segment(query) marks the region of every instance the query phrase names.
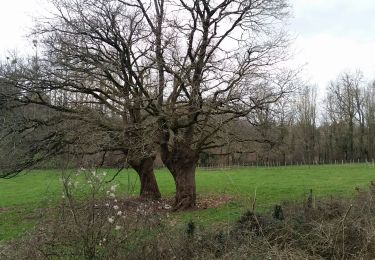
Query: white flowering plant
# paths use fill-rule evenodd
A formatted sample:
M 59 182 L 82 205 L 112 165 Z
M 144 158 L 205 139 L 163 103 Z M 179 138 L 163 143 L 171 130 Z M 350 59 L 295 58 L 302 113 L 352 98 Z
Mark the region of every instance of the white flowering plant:
M 59 203 L 45 209 L 45 214 L 35 229 L 19 244 L 15 244 L 15 250 L 8 249 L 18 256 L 9 258 L 10 259 L 134 259 L 135 254 L 140 259 L 147 259 L 149 254 L 155 250 L 150 248 L 144 252 L 144 245 L 149 245 L 151 241 L 159 232 L 163 232 L 169 224 L 163 221 L 161 215 L 151 209 L 163 206 L 158 202 L 142 202 L 133 197 L 125 197 L 124 193 L 119 193 L 119 184 L 112 181 L 108 182 L 111 178 L 104 172 L 100 170 L 91 170 L 82 169 L 72 172 L 65 171 L 61 178 L 62 190 L 61 198 Z
M 112 249 L 124 244 L 128 235 L 124 235 L 125 227 L 130 221 L 126 213 L 117 197 L 117 192 L 118 184 L 111 182 L 107 184 L 107 173 L 98 169 L 88 170 L 82 168 L 75 172 L 63 174 L 61 180 L 63 189 L 62 200 L 59 217 L 59 230 L 62 228 L 65 234 L 72 237 L 74 242 L 67 246 L 73 250 L 72 254 L 86 257 L 91 259 L 96 258 L 108 257 L 114 254 Z M 67 239 L 62 240 L 67 241 Z

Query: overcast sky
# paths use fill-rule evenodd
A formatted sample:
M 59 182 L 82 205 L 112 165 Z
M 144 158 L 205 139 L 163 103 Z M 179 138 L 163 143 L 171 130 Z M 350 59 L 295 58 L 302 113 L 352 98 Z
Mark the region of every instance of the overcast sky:
M 334 80 L 340 72 L 344 71 L 361 69 L 369 80 L 375 78 L 375 0 L 293 0 L 294 10 L 294 16 L 291 21 L 291 30 L 296 36 L 295 45 L 295 59 L 298 64 L 306 64 L 304 71 L 305 78 L 312 83 L 317 83 L 321 87 L 325 87 L 329 80 Z
M 368 79 L 375 78 L 375 0 L 290 0 L 293 7 L 293 16 L 290 22 L 290 33 L 296 37 L 293 45 L 294 53 L 294 59 L 290 62 L 294 65 L 304 65 L 303 78 L 313 84 L 319 85 L 320 89 L 324 88 L 330 80 L 334 80 L 341 71 L 361 69 Z M 0 0 L 0 51 L 2 58 L 7 50 L 17 50 L 20 54 L 31 45 L 31 39 L 26 38 L 27 31 L 32 25 L 32 16 L 42 15 L 46 7 L 41 7 L 44 0 Z

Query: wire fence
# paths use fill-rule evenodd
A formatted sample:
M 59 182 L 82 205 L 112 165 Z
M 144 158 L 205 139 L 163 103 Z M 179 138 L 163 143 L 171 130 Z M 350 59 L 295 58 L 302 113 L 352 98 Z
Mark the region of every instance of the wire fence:
M 343 166 L 354 165 L 363 165 L 369 167 L 375 168 L 375 159 L 369 160 L 357 160 L 346 160 L 314 161 L 310 162 L 302 161 L 284 161 L 282 162 L 278 161 L 256 162 L 244 162 L 232 163 L 228 164 L 222 163 L 198 165 L 198 168 L 207 170 L 224 169 L 251 167 L 260 168 L 260 167 L 265 168 L 287 167 L 300 166 L 310 166 L 333 165 L 339 165 Z

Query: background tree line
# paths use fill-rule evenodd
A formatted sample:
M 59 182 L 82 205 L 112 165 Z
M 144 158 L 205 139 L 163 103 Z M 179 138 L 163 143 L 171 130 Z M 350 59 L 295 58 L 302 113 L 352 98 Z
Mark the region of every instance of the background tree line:
M 365 81 L 361 72 L 347 72 L 340 74 L 336 80 L 330 82 L 320 101 L 317 96 L 318 87 L 305 84 L 301 84 L 298 91 L 279 101 L 272 104 L 267 108 L 257 111 L 249 116 L 248 120 L 237 121 L 232 130 L 241 129 L 241 135 L 249 137 L 253 142 L 246 140 L 236 144 L 232 143 L 218 151 L 214 151 L 203 158 L 204 164 L 246 164 L 265 163 L 291 164 L 302 163 L 311 164 L 316 163 L 367 162 L 372 162 L 375 157 L 375 120 L 375 83 Z

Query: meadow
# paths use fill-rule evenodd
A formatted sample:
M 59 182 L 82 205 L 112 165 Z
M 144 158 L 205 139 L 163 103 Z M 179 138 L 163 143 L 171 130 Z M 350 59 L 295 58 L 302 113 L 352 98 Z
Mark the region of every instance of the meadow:
M 230 201 L 218 207 L 179 213 L 172 213 L 177 222 L 183 223 L 192 220 L 203 225 L 211 225 L 224 222 L 232 222 L 240 216 L 244 210 L 253 207 L 256 198 L 256 211 L 266 211 L 271 209 L 273 205 L 288 201 L 303 200 L 311 189 L 317 198 L 325 198 L 330 196 L 349 197 L 353 195 L 356 187 L 361 188 L 367 187 L 370 181 L 375 180 L 375 168 L 370 164 L 353 164 L 349 165 L 325 165 L 274 167 L 246 167 L 227 169 L 198 169 L 196 177 L 197 185 L 197 191 L 199 198 L 211 198 L 218 201 L 223 197 L 230 197 Z M 20 236 L 26 231 L 31 229 L 38 221 L 44 208 L 54 205 L 61 199 L 62 189 L 60 178 L 62 173 L 57 170 L 34 170 L 20 175 L 11 179 L 0 179 L 0 241 L 5 241 Z M 139 184 L 136 174 L 130 170 L 123 170 L 112 183 L 120 184 L 118 190 L 124 198 L 138 195 Z M 174 193 L 173 179 L 166 169 L 158 169 L 156 173 L 159 186 L 163 197 L 172 198 Z M 107 170 L 109 179 L 115 174 L 116 170 Z

